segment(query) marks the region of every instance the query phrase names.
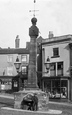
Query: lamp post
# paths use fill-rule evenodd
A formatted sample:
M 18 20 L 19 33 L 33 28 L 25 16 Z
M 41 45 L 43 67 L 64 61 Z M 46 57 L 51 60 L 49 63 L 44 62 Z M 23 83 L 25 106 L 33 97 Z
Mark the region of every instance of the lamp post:
M 19 73 L 20 65 L 21 67 L 21 62 L 19 60 L 18 55 L 15 63 L 14 63 L 17 73 Z
M 21 85 L 20 80 L 19 70 L 21 65 L 21 62 L 19 60 L 18 55 L 14 64 L 17 72 L 19 74 L 16 76 L 17 77 L 13 79 L 13 86 L 12 84 L 14 91 L 19 91 Z

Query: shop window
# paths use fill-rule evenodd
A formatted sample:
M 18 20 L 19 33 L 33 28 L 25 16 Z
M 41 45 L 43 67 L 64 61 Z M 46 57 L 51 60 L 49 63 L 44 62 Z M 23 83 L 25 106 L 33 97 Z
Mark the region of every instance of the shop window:
M 58 62 L 57 65 L 57 74 L 58 76 L 63 75 L 63 62 Z
M 44 83 L 45 92 L 46 91 L 51 92 L 51 80 L 48 80 L 48 81 Z
M 54 80 L 49 80 L 45 82 L 44 83 L 44 91 L 48 91 L 50 99 L 51 98 L 60 98 L 58 99 L 63 98 L 67 98 L 67 94 L 68 96 L 67 91 L 68 93 L 67 88 L 67 80 L 62 80 L 52 79 Z
M 61 98 L 67 98 L 67 80 L 61 80 Z
M 18 82 L 16 81 L 14 81 L 14 87 L 18 87 Z
M 44 83 L 45 90 L 48 91 L 50 99 L 51 98 L 60 98 L 60 80 L 49 80 L 49 81 Z
M 49 97 L 51 97 L 51 81 L 50 79 L 47 83 L 47 92 L 49 93 Z
M 50 76 L 56 76 L 56 63 L 51 63 L 50 66 Z
M 54 98 L 60 98 L 60 80 L 52 80 L 52 88 L 51 97 Z
M 24 80 L 24 89 L 27 85 L 27 80 Z

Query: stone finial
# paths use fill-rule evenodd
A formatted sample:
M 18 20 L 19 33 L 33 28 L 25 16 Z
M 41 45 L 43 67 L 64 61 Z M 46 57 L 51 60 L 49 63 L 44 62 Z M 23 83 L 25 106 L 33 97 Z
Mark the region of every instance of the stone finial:
M 35 25 L 36 25 L 37 20 L 34 16 L 31 20 L 32 24 Z
M 53 32 L 54 31 L 49 31 L 49 38 L 53 38 L 54 37 Z
M 19 35 L 17 35 L 15 41 L 15 48 L 19 48 L 20 42 Z
M 29 29 L 29 36 L 32 37 L 32 36 L 37 37 L 39 33 L 39 30 L 36 25 L 37 19 L 34 17 L 31 19 L 32 25 Z

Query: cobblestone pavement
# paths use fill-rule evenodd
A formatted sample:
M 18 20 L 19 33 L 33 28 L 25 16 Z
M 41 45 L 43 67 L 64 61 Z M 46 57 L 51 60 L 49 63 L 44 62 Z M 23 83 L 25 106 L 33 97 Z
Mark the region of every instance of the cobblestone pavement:
M 59 114 L 60 115 L 72 115 L 72 107 L 70 106 L 60 105 L 62 104 L 58 105 L 60 104 L 56 104 L 52 103 L 54 104 L 50 103 L 49 102 L 48 108 L 49 106 L 49 109 L 57 110 L 61 110 L 62 112 L 62 114 Z M 9 106 L 5 104 L 0 104 L 0 108 L 3 107 Z M 58 115 L 58 114 L 47 114 L 50 115 Z M 11 107 L 10 105 L 9 107 Z M 1 109 L 0 111 L 1 112 Z M 1 113 L 0 114 L 1 115 Z
M 53 110 L 61 110 L 62 111 L 62 114 L 59 115 L 72 115 L 72 103 L 66 103 L 65 102 L 63 103 L 63 102 L 51 102 L 50 100 L 48 106 L 49 109 L 53 109 Z M 13 95 L 11 96 L 11 95 L 4 95 L 2 94 L 0 95 L 0 101 L 6 102 L 5 103 L 3 103 L 2 102 L 0 103 L 0 110 L 1 110 L 1 107 L 6 107 L 7 106 L 7 107 L 13 107 Z M 52 114 L 48 114 L 48 115 L 52 115 Z M 5 98 L 6 96 L 7 98 Z M 2 98 L 4 99 L 2 100 Z M 0 113 L 0 115 L 2 114 Z M 56 115 L 58 115 L 56 114 Z M 53 114 L 54 115 L 54 114 Z
M 58 102 L 52 103 L 52 102 L 48 104 L 50 105 L 48 105 L 50 109 L 59 110 L 63 111 L 62 112 L 62 114 L 60 115 L 72 115 L 72 104 L 66 103 L 56 103 Z

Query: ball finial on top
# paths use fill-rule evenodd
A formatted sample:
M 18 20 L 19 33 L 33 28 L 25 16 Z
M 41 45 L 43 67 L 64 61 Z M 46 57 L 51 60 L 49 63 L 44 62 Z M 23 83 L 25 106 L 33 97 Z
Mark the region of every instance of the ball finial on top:
M 37 38 L 38 34 L 39 34 L 39 30 L 36 25 L 37 19 L 34 17 L 31 19 L 32 25 L 29 29 L 29 36 L 32 37 L 33 37 L 33 36 Z
M 31 20 L 32 24 L 35 25 L 36 25 L 37 20 L 34 16 Z

